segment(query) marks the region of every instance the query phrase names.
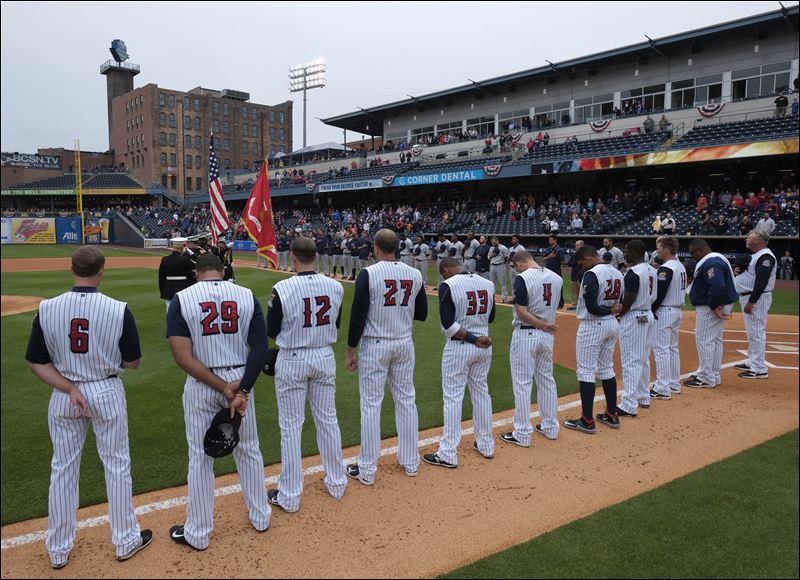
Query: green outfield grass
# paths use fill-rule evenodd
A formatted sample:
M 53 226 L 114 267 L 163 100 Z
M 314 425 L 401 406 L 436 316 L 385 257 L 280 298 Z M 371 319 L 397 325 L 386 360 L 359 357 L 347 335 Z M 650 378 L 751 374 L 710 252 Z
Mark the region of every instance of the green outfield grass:
M 187 453 L 181 399 L 184 376 L 172 360 L 165 334 L 165 307 L 157 292 L 157 273 L 150 269 L 107 270 L 101 288 L 109 296 L 128 302 L 135 317 L 141 337 L 143 356 L 141 367 L 124 375 L 128 404 L 134 492 L 138 493 L 186 483 Z M 47 406 L 51 390 L 35 378 L 23 360 L 34 312 L 3 318 L 1 338 L 2 414 L 2 524 L 46 515 L 51 453 L 47 424 Z M 445 341 L 439 329 L 437 299 L 429 296 L 430 317 L 425 323 L 415 322 L 414 337 L 417 359 L 415 377 L 420 429 L 442 425 L 441 354 Z M 357 374 L 345 370 L 344 359 L 353 285 L 346 283 L 341 336 L 335 348 L 338 368 L 337 403 L 344 446 L 352 446 L 360 443 L 360 422 Z M 492 331 L 495 342 L 494 361 L 489 380 L 495 411 L 514 408 L 508 353 L 511 335 L 511 310 L 500 307 Z M 273 378 L 261 375 L 255 391 L 260 441 L 266 464 L 280 462 L 280 443 Z M 3 294 L 51 297 L 70 288 L 72 280 L 68 272 L 4 273 L 0 276 Z M 81 506 L 105 501 L 105 483 L 91 434 L 84 451 L 80 492 Z M 264 307 L 272 285 L 285 275 L 249 268 L 237 269 L 237 282 L 253 289 Z M 555 374 L 560 396 L 578 391 L 574 371 L 556 366 Z M 388 437 L 396 435 L 392 399 L 387 391 L 382 416 L 382 436 Z M 317 454 L 313 424 L 309 414 L 303 433 L 303 455 Z M 215 462 L 217 475 L 236 470 L 231 457 Z M 471 406 L 466 395 L 463 417 L 471 418 Z
M 610 507 L 529 541 L 447 574 L 442 578 L 798 578 L 798 435 L 795 431 L 697 471 L 637 497 Z
M 63 257 L 71 257 L 74 253 L 78 246 L 65 244 L 61 245 L 33 245 L 1 245 L 0 256 L 4 259 L 56 258 Z M 108 257 L 130 257 L 153 256 L 153 252 L 149 252 L 139 249 L 131 249 L 116 247 L 111 247 L 101 246 L 104 255 Z

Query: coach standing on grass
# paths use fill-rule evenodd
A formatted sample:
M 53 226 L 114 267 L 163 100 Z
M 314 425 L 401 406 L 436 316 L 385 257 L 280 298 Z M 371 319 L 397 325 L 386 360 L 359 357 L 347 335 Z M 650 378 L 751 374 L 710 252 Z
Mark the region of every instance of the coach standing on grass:
M 749 234 L 746 240 L 747 248 L 754 253 L 746 270 L 738 272 L 734 282 L 739 295 L 739 301 L 744 315 L 745 327 L 748 340 L 748 360 L 735 368 L 744 371 L 737 376 L 748 379 L 768 379 L 768 369 L 764 361 L 766 342 L 766 326 L 768 314 L 772 301 L 772 291 L 775 286 L 777 259 L 767 247 L 769 240 L 769 233 L 756 229 Z
M 727 259 L 719 253 L 711 252 L 709 245 L 704 239 L 696 238 L 689 245 L 689 253 L 697 262 L 689 294 L 691 302 L 696 308 L 696 326 L 695 337 L 699 360 L 699 370 L 684 383 L 685 387 L 702 388 L 714 388 L 721 383 L 721 368 L 723 353 L 723 329 L 725 320 L 729 319 L 733 304 L 738 298 L 733 279 L 733 271 Z
M 133 508 L 131 466 L 125 393 L 119 374 L 126 368 L 137 369 L 141 356 L 139 338 L 133 315 L 124 303 L 111 299 L 97 290 L 104 273 L 105 257 L 97 247 L 82 246 L 72 256 L 73 287 L 71 291 L 42 302 L 34 322 L 25 358 L 34 374 L 53 389 L 48 410 L 48 424 L 53 447 L 51 481 L 49 491 L 47 549 L 52 567 L 58 570 L 67 565 L 77 530 L 76 512 L 79 504 L 78 486 L 81 454 L 90 422 L 94 431 L 99 455 L 104 467 L 112 537 L 118 561 L 125 561 L 150 544 L 153 536 L 151 530 L 140 530 Z

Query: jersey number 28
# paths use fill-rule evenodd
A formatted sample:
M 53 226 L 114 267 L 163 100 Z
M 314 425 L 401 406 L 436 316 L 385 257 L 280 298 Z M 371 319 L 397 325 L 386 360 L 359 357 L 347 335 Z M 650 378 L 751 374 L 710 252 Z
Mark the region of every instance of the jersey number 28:
M 619 299 L 621 295 L 622 291 L 622 285 L 621 280 L 617 279 L 607 280 L 607 287 L 605 291 L 604 300 L 609 301 L 614 301 Z

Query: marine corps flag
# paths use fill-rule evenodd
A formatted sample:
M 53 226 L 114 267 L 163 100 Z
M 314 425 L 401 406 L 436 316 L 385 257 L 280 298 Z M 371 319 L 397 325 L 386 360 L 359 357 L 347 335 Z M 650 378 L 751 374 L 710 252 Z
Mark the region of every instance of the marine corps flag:
M 266 160 L 261 167 L 255 184 L 242 216 L 244 226 L 249 236 L 256 244 L 258 253 L 265 257 L 271 269 L 277 269 L 277 261 L 276 242 L 270 193 L 267 163 Z

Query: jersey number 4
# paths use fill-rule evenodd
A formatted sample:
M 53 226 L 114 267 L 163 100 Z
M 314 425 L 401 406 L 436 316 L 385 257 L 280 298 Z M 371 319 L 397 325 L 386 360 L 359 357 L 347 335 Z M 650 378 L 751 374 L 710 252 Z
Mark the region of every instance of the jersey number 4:
M 69 337 L 70 339 L 70 349 L 72 353 L 79 354 L 84 354 L 88 353 L 89 345 L 89 336 L 88 332 L 89 328 L 89 323 L 88 319 L 82 318 L 75 318 L 71 320 Z
M 485 315 L 488 311 L 489 301 L 489 296 L 488 292 L 484 290 L 478 291 L 469 291 L 466 293 L 467 299 L 467 309 L 466 314 L 469 316 L 473 316 L 477 314 Z
M 324 326 L 330 324 L 330 318 L 329 311 L 331 307 L 329 296 L 324 295 L 311 298 L 307 297 L 303 299 L 304 305 L 304 328 L 309 328 L 313 326 Z M 317 305 L 316 318 L 316 324 L 312 324 L 312 300 Z
M 219 310 L 216 302 L 201 302 L 200 306 L 203 312 L 207 314 L 202 320 L 203 336 L 217 335 L 221 332 L 224 334 L 234 334 L 238 332 L 238 304 L 234 301 L 223 301 L 220 305 Z M 219 316 L 222 320 L 221 324 L 216 322 Z
M 407 306 L 409 302 L 413 285 L 413 280 L 401 280 L 385 279 L 385 285 L 387 290 L 384 296 L 384 306 L 396 306 L 397 302 L 395 296 L 398 291 L 398 284 L 403 293 L 402 301 L 399 306 Z
M 614 301 L 619 299 L 621 295 L 622 291 L 622 285 L 621 280 L 617 279 L 607 280 L 607 287 L 605 291 L 604 300 L 609 301 Z

